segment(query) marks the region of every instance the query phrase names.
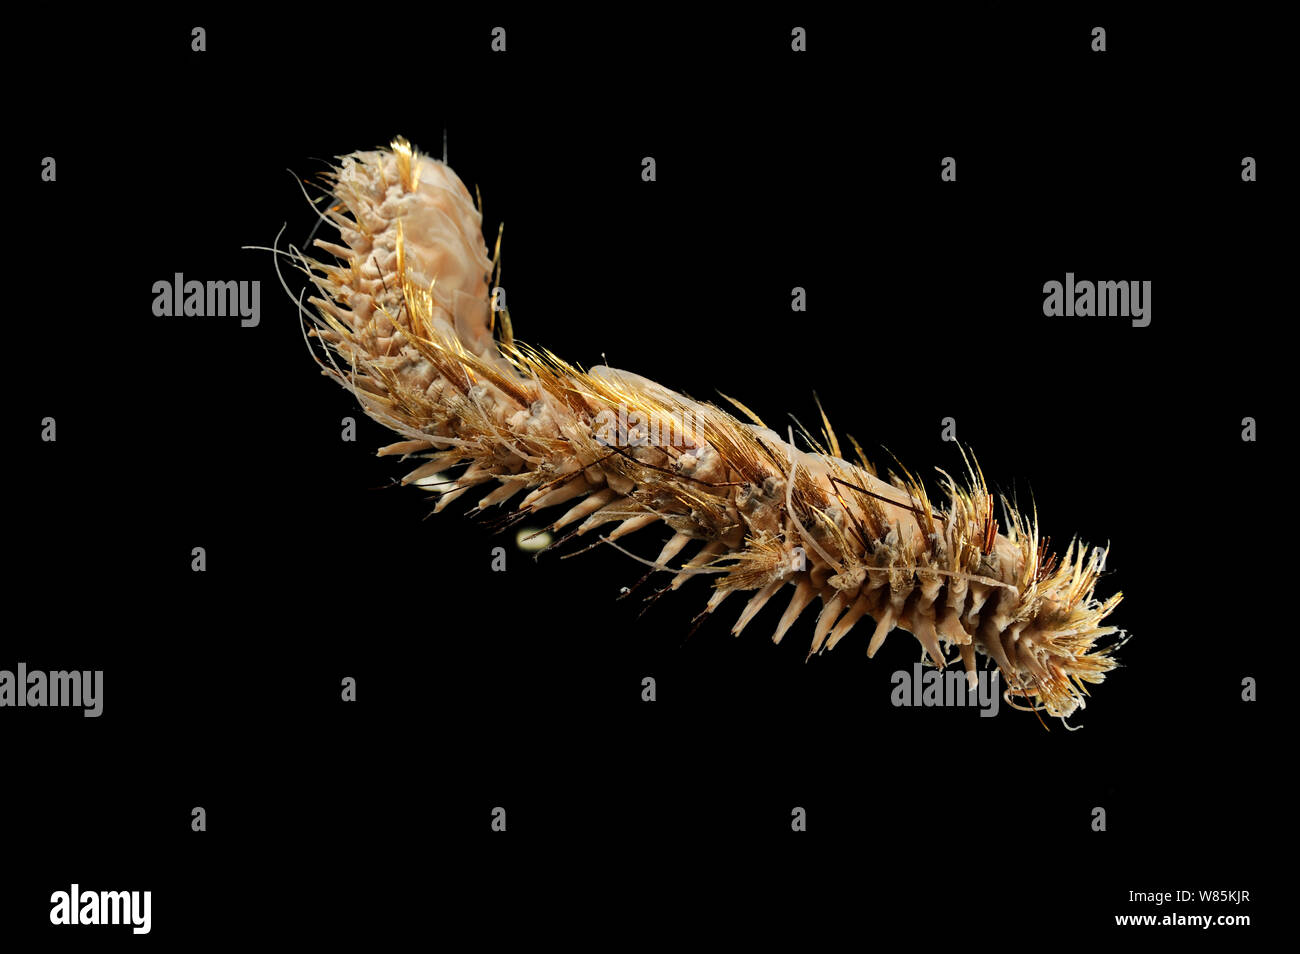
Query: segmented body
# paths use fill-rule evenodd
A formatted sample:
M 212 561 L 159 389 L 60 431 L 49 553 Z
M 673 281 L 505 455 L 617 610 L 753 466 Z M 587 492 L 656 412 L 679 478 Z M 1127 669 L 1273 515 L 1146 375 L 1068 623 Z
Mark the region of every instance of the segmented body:
M 733 630 L 738 635 L 770 599 L 789 585 L 793 594 L 772 635 L 778 642 L 811 604 L 820 605 L 809 654 L 833 648 L 862 620 L 874 620 L 869 656 L 895 627 L 912 633 L 937 667 L 960 658 L 973 684 L 979 654 L 997 663 L 1012 696 L 1062 719 L 1083 705 L 1084 688 L 1113 668 L 1116 628 L 1103 623 L 1122 597 L 1093 598 L 1106 553 L 1073 542 L 1059 561 L 1047 556 L 1036 523 L 1003 500 L 1005 528 L 1000 533 L 992 499 L 978 466 L 969 461 L 964 482 L 942 474 L 945 499 L 937 504 L 907 471 L 883 481 L 860 452 L 858 465 L 844 461 L 829 423 L 814 451 L 803 451 L 737 404 L 749 421 L 667 389 L 635 374 L 601 366 L 584 371 L 551 355 L 514 343 L 507 315 L 490 305 L 491 271 L 479 214 L 465 186 L 445 164 L 420 155 L 399 138 L 389 150 L 355 153 L 326 175 L 337 204 L 327 213 L 343 243 L 316 242 L 341 261 L 330 265 L 296 254 L 319 290 L 312 334 L 330 345 L 322 368 L 355 394 L 368 414 L 406 438 L 379 452 L 427 457 L 404 481 L 435 486 L 441 509 L 474 487 L 487 487 L 478 509 L 512 500 L 520 516 L 563 506 L 549 527 L 581 536 L 609 526 L 609 542 L 660 523 L 674 531 L 653 564 L 667 569 L 697 540 L 703 547 L 673 571 L 672 590 L 697 573 L 711 576 L 710 613 L 733 592 L 749 594 Z M 443 476 L 463 464 L 459 477 Z

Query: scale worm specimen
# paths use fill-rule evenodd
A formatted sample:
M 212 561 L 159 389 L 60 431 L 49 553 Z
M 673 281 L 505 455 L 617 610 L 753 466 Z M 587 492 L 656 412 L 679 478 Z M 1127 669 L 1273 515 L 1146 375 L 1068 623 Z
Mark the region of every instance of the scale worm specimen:
M 439 511 L 474 487 L 484 491 L 476 511 L 521 495 L 508 524 L 556 507 L 547 530 L 580 536 L 608 527 L 608 543 L 660 522 L 674 533 L 651 565 L 672 573 L 666 591 L 701 573 L 714 581 L 709 613 L 735 591 L 750 594 L 732 630 L 738 635 L 772 597 L 789 585 L 793 592 L 772 636 L 778 642 L 812 603 L 819 604 L 809 655 L 831 649 L 867 616 L 875 622 L 866 653 L 873 656 L 894 628 L 911 632 L 937 667 L 960 660 L 974 686 L 977 654 L 991 658 L 1004 676 L 1008 701 L 1064 719 L 1084 705 L 1085 683 L 1099 683 L 1112 667 L 1122 631 L 1103 624 L 1122 597 L 1093 598 L 1106 553 L 1072 541 L 1061 559 L 1049 554 L 1036 521 L 1002 499 L 1004 525 L 999 529 L 993 497 L 972 455 L 962 481 L 941 472 L 943 499 L 936 501 L 906 468 L 884 481 L 855 445 L 859 464 L 846 462 L 828 421 L 820 439 L 804 433 L 812 452 L 801 450 L 735 401 L 746 421 L 634 374 L 602 366 L 584 370 L 514 340 L 507 312 L 490 302 L 493 266 L 482 237 L 480 214 L 461 180 L 443 163 L 418 153 L 401 137 L 388 149 L 351 154 L 324 175 L 334 203 L 322 216 L 338 229 L 342 244 L 314 242 L 339 262 L 320 262 L 292 248 L 289 253 L 315 284 L 310 335 L 328 345 L 315 356 L 325 372 L 353 393 L 370 416 L 404 437 L 379 453 L 421 457 L 425 461 L 403 479 L 440 493 Z M 703 544 L 691 558 L 673 566 L 687 546 Z

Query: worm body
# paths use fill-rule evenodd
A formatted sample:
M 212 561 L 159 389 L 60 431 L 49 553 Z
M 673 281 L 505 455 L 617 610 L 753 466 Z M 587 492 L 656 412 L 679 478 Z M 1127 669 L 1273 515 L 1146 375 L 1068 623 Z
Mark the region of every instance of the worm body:
M 1036 522 L 1002 499 L 1003 523 L 973 455 L 961 480 L 941 473 L 943 499 L 932 500 L 921 482 L 904 469 L 884 480 L 857 448 L 858 464 L 847 462 L 827 421 L 821 438 L 805 435 L 813 450 L 803 451 L 736 402 L 745 421 L 710 403 L 695 401 L 638 375 L 604 366 L 584 370 L 514 340 L 507 312 L 494 310 L 490 298 L 493 266 L 482 237 L 481 218 L 467 190 L 450 168 L 395 139 L 390 148 L 347 156 L 326 177 L 336 205 L 325 215 L 339 229 L 341 243 L 315 242 L 339 261 L 327 264 L 290 250 L 317 288 L 310 334 L 328 346 L 317 358 L 325 372 L 353 393 L 370 416 L 404 437 L 379 453 L 418 456 L 424 461 L 403 479 L 439 492 L 438 511 L 474 488 L 482 493 L 476 510 L 512 501 L 518 520 L 545 509 L 555 514 L 548 529 L 576 537 L 598 532 L 611 543 L 660 523 L 674 532 L 652 565 L 670 572 L 672 590 L 696 574 L 712 578 L 708 613 L 738 591 L 748 597 L 732 630 L 738 636 L 770 600 L 790 587 L 790 598 L 772 636 L 778 642 L 810 606 L 818 607 L 809 655 L 832 649 L 859 623 L 875 623 L 866 651 L 872 657 L 894 628 L 912 633 L 936 667 L 961 662 L 974 685 L 978 655 L 992 660 L 1003 674 L 1009 699 L 1064 719 L 1084 705 L 1085 684 L 1102 682 L 1122 632 L 1103 623 L 1122 599 L 1118 593 L 1101 602 L 1093 594 L 1107 552 L 1072 542 L 1060 559 L 1049 555 Z

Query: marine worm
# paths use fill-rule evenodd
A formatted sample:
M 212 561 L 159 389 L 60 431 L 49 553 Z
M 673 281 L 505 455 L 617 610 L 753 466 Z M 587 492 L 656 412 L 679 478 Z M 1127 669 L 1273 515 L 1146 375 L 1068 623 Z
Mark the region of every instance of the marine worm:
M 793 590 L 771 638 L 779 642 L 810 605 L 819 605 L 808 655 L 833 649 L 863 619 L 875 621 L 865 652 L 873 657 L 893 629 L 910 632 L 937 668 L 961 662 L 973 687 L 980 655 L 1001 671 L 1010 704 L 1064 719 L 1084 705 L 1087 687 L 1117 665 L 1113 653 L 1126 634 L 1104 623 L 1122 599 L 1120 593 L 1100 601 L 1093 594 L 1108 551 L 1072 541 L 1062 556 L 1050 555 L 1036 520 L 1002 497 L 1002 522 L 977 460 L 967 452 L 961 480 L 940 471 L 942 499 L 931 499 L 923 483 L 904 467 L 882 479 L 854 441 L 857 464 L 846 461 L 824 411 L 820 438 L 804 431 L 805 451 L 730 397 L 743 420 L 716 405 L 691 399 L 633 373 L 601 365 L 585 370 L 515 340 L 508 312 L 492 301 L 494 263 L 487 253 L 479 210 L 463 183 L 444 162 L 422 156 L 400 137 L 387 148 L 350 154 L 323 175 L 331 205 L 321 216 L 339 231 L 340 242 L 313 242 L 338 261 L 319 261 L 290 246 L 286 253 L 313 282 L 312 311 L 299 303 L 313 356 L 326 374 L 354 394 L 367 414 L 404 438 L 378 451 L 424 461 L 402 479 L 438 493 L 437 512 L 474 488 L 485 489 L 473 512 L 518 498 L 506 525 L 555 507 L 547 529 L 571 537 L 592 534 L 614 546 L 634 532 L 663 523 L 673 534 L 650 565 L 669 574 L 663 593 L 700 574 L 713 581 L 707 614 L 737 591 L 749 595 L 731 631 L 738 636 L 778 592 Z M 700 549 L 678 563 L 692 544 Z

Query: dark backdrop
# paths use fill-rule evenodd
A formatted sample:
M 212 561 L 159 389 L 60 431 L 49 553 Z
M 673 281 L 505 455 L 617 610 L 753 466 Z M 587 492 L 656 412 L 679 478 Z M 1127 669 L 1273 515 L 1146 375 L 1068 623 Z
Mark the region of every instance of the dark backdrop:
M 283 25 L 255 14 L 61 23 L 50 14 L 30 37 L 50 70 L 76 70 L 73 86 L 22 76 L 9 174 L 19 204 L 10 223 L 10 618 L 0 668 L 104 669 L 105 714 L 3 709 L 4 930 L 93 944 L 148 942 L 117 929 L 48 930 L 49 893 L 69 887 L 153 890 L 154 944 L 275 934 L 440 940 L 449 933 L 606 943 L 688 937 L 686 915 L 705 914 L 724 935 L 788 925 L 801 944 L 844 922 L 863 936 L 1037 938 L 1114 930 L 1114 914 L 1168 911 L 1129 903 L 1129 891 L 1248 888 L 1252 906 L 1172 905 L 1182 913 L 1247 913 L 1265 923 L 1282 736 L 1273 713 L 1286 697 L 1288 541 L 1282 396 L 1294 361 L 1282 298 L 1280 100 L 1268 29 L 1189 20 L 1150 25 L 1098 11 L 1050 19 L 998 5 L 906 23 L 790 12 L 726 19 L 638 10 L 591 20 L 374 8 Z M 814 610 L 774 647 L 781 597 L 735 640 L 736 596 L 687 638 L 708 588 L 696 580 L 641 614 L 641 592 L 617 598 L 645 569 L 611 549 L 535 561 L 456 506 L 434 518 L 423 492 L 386 486 L 406 468 L 371 452 L 394 438 L 315 371 L 268 254 L 240 247 L 306 238 L 313 217 L 295 182 L 332 156 L 385 143 L 398 133 L 440 155 L 483 197 L 488 236 L 505 220 L 503 280 L 518 337 L 588 367 L 607 361 L 704 400 L 732 394 L 784 432 L 790 413 L 812 426 L 816 390 L 835 425 L 883 463 L 885 446 L 919 474 L 961 465 L 939 422 L 950 415 L 996 488 L 1035 499 L 1046 534 L 1113 545 L 1100 595 L 1127 594 L 1112 620 L 1135 635 L 1070 732 L 1024 713 L 893 708 L 889 675 L 918 658 L 915 640 L 899 632 L 868 662 L 866 623 L 835 651 L 804 664 Z M 261 280 L 261 324 L 153 317 L 151 285 L 178 272 L 200 280 Z M 1153 323 L 1043 317 L 1042 283 L 1077 277 L 1152 281 Z M 629 543 L 651 558 L 667 535 L 650 528 Z M 789 52 L 792 26 L 809 28 L 809 52 Z M 1261 680 L 1261 703 L 1240 701 L 1244 677 Z M 939 182 L 941 157 L 957 157 L 958 182 Z M 1087 48 L 1096 24 L 1109 28 L 1106 54 Z M 191 26 L 207 27 L 207 53 L 190 52 Z M 39 441 L 39 420 L 57 418 L 58 443 Z M 794 285 L 808 289 L 807 314 L 789 312 Z M 1259 160 L 1260 182 L 1240 181 L 1244 155 Z M 338 439 L 346 415 L 360 418 L 356 443 Z M 357 703 L 339 701 L 342 677 L 358 679 Z M 57 183 L 38 181 L 45 155 L 57 157 Z M 496 24 L 508 28 L 505 55 L 488 50 Z M 207 548 L 208 571 L 190 572 L 191 547 Z M 508 572 L 490 572 L 495 545 L 508 549 Z M 1258 419 L 1259 442 L 1240 440 L 1244 416 Z M 208 832 L 189 830 L 194 805 L 207 809 Z M 808 832 L 790 831 L 792 807 L 807 809 Z M 507 809 L 508 832 L 489 831 L 494 806 Z M 657 702 L 640 701 L 642 677 L 657 679 Z M 645 155 L 656 157 L 658 182 L 640 181 Z M 1090 830 L 1093 807 L 1106 808 L 1107 832 Z

